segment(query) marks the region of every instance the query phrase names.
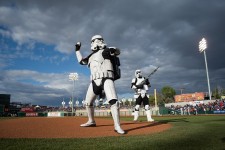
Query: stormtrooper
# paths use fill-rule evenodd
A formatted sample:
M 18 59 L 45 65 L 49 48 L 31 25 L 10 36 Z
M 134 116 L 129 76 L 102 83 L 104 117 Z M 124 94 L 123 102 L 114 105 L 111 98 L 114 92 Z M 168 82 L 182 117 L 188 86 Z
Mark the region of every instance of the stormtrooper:
M 134 121 L 137 121 L 139 116 L 139 109 L 142 103 L 143 103 L 145 111 L 147 116 L 147 120 L 148 122 L 152 122 L 154 121 L 151 116 L 151 112 L 149 104 L 149 96 L 147 92 L 149 87 L 150 87 L 150 83 L 148 79 L 142 76 L 142 72 L 140 70 L 136 70 L 135 73 L 135 77 L 136 78 L 132 79 L 131 88 L 134 89 L 135 92 L 134 97 L 136 99 L 136 103 L 134 113 Z
M 92 53 L 85 58 L 83 58 L 81 53 L 80 52 L 81 43 L 80 42 L 76 43 L 75 48 L 76 54 L 78 61 L 81 65 L 87 65 L 90 69 L 90 74 L 91 72 L 90 79 L 91 81 L 87 91 L 85 100 L 87 113 L 88 115 L 88 120 L 86 123 L 79 125 L 82 127 L 95 127 L 96 123 L 94 119 L 94 110 L 93 103 L 97 96 L 101 96 L 104 90 L 104 92 L 109 104 L 110 104 L 110 108 L 112 115 L 114 123 L 114 128 L 116 132 L 120 134 L 124 134 L 125 133 L 123 129 L 121 128 L 120 123 L 119 108 L 119 104 L 116 91 L 115 88 L 114 81 L 119 78 L 120 78 L 120 73 L 117 66 L 118 66 L 118 62 L 115 58 L 120 54 L 120 50 L 118 48 L 112 47 L 108 47 L 103 38 L 101 35 L 96 35 L 92 37 L 91 42 L 91 47 Z

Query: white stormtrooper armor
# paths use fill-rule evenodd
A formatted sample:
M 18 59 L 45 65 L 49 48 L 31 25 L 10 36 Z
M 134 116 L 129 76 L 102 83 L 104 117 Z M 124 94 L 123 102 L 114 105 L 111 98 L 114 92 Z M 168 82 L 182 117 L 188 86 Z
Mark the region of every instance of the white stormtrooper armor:
M 136 100 L 136 102 L 134 114 L 134 121 L 137 121 L 139 116 L 139 109 L 142 102 L 143 102 L 144 108 L 147 116 L 147 120 L 148 122 L 152 122 L 154 121 L 151 116 L 151 113 L 149 105 L 149 96 L 147 92 L 150 85 L 150 84 L 149 80 L 142 76 L 142 74 L 140 70 L 136 70 L 135 73 L 135 77 L 136 78 L 132 79 L 131 88 L 135 90 L 135 93 L 134 97 Z
M 91 77 L 90 75 L 91 82 L 88 89 L 85 100 L 86 104 L 86 108 L 88 113 L 88 122 L 84 124 L 80 125 L 83 127 L 87 127 L 96 126 L 96 124 L 94 118 L 94 109 L 93 105 L 94 101 L 98 95 L 101 95 L 103 90 L 104 90 L 106 98 L 111 106 L 111 111 L 114 122 L 115 131 L 119 133 L 120 134 L 124 134 L 125 132 L 121 129 L 120 125 L 119 116 L 119 104 L 114 84 L 114 72 L 113 65 L 111 59 L 112 56 L 119 55 L 120 53 L 119 49 L 112 47 L 107 47 L 101 35 L 96 35 L 92 37 L 91 42 L 91 48 L 92 52 L 88 57 L 84 58 L 82 56 L 79 50 L 80 50 L 81 43 L 79 41 L 76 45 L 76 55 L 79 63 L 83 65 L 88 65 L 89 69 L 90 67 Z

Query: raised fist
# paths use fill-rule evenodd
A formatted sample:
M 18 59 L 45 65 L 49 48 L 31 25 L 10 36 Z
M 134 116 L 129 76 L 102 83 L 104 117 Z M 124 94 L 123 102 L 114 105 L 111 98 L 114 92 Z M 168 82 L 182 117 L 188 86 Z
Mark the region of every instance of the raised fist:
M 77 42 L 75 46 L 75 50 L 78 51 L 79 51 L 81 46 L 81 42 Z

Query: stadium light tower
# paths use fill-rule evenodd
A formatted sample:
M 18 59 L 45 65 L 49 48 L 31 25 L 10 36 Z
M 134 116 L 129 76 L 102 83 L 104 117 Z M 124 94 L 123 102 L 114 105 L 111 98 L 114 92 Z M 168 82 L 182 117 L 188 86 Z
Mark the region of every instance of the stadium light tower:
M 211 101 L 211 96 L 210 85 L 209 78 L 208 69 L 206 56 L 206 52 L 205 51 L 207 47 L 207 42 L 205 38 L 203 38 L 199 43 L 199 50 L 201 54 L 203 51 L 204 55 L 206 70 L 206 71 L 208 86 L 209 98 Z
M 73 85 L 72 98 L 72 116 L 74 112 L 73 105 L 74 107 L 74 93 L 75 85 L 75 81 L 78 80 L 78 73 L 70 73 L 69 76 L 69 80 L 73 81 Z

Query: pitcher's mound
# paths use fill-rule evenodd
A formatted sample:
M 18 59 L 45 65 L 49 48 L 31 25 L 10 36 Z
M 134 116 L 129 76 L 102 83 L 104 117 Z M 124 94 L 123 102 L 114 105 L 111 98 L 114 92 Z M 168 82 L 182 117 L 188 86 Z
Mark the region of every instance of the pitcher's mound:
M 149 134 L 163 131 L 168 129 L 172 126 L 169 124 L 165 124 L 154 122 L 155 123 L 143 122 L 137 122 L 121 121 L 121 126 L 123 130 L 125 130 L 126 134 L 122 135 L 119 134 L 114 131 L 114 125 L 112 119 L 104 118 L 97 118 L 95 119 L 97 126 L 95 127 L 81 127 L 79 126 L 87 121 L 87 117 L 65 117 L 57 118 L 35 117 L 27 117 L 23 118 L 19 118 L 3 120 L 0 121 L 0 138 L 92 138 L 96 137 L 119 136 L 123 136 L 138 135 Z

